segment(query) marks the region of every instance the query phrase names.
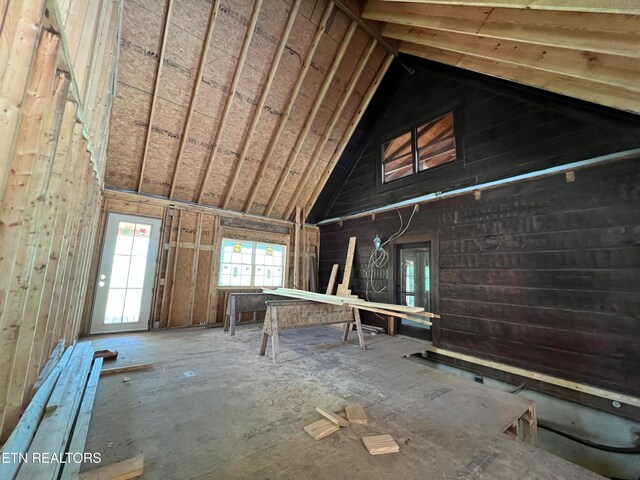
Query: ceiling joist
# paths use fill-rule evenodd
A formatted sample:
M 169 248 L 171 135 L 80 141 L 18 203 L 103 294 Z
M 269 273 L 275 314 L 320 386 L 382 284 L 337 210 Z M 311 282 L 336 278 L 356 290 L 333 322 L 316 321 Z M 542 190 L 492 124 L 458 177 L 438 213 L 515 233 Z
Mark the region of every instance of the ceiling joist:
M 562 11 L 583 12 L 610 13 L 635 15 L 640 14 L 640 4 L 633 0 L 384 0 L 385 2 L 394 3 L 400 2 L 441 5 L 472 6 L 477 6 L 495 8 L 501 7 L 505 8 Z

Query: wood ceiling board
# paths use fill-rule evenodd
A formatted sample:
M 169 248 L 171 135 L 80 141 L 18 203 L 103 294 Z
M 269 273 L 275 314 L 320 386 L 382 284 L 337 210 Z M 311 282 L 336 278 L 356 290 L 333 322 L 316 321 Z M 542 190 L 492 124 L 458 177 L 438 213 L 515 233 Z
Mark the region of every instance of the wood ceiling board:
M 181 29 L 188 32 L 199 40 L 201 45 L 206 35 L 209 16 L 211 11 L 210 2 L 204 2 L 200 0 L 181 0 L 173 5 L 174 13 L 172 16 L 172 23 Z
M 561 11 L 609 13 L 637 15 L 640 14 L 640 5 L 633 0 L 383 0 L 390 3 L 403 1 L 404 2 L 426 4 L 437 4 L 467 6 L 499 7 L 510 8 Z
M 614 88 L 609 86 L 561 75 L 556 75 L 510 64 L 505 64 L 478 57 L 451 52 L 404 42 L 400 47 L 401 51 L 410 54 L 484 74 L 513 81 L 592 102 L 635 113 L 640 113 L 640 97 L 637 92 L 633 92 L 619 87 Z
M 453 33 L 387 23 L 383 31 L 385 35 L 404 41 L 455 52 L 526 67 L 546 72 L 640 91 L 640 61 L 633 61 L 628 58 L 606 54 L 600 54 L 548 46 L 544 46 L 512 41 L 498 40 L 472 35 Z

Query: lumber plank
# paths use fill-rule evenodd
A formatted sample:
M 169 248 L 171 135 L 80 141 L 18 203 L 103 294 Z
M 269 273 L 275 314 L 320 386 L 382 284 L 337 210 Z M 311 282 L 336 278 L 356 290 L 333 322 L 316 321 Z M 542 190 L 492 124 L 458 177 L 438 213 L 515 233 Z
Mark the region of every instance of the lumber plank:
M 320 407 L 316 407 L 316 411 L 322 415 L 330 421 L 340 427 L 345 427 L 349 426 L 349 421 L 345 419 L 339 415 L 332 412 L 324 409 Z
M 74 345 L 65 350 L 60 360 L 45 379 L 30 402 L 16 427 L 12 432 L 0 451 L 0 454 L 5 453 L 14 453 L 23 454 L 28 451 L 37 429 L 44 414 L 46 405 L 50 395 L 54 388 L 62 371 L 66 366 L 74 350 Z M 0 478 L 14 479 L 20 467 L 20 462 L 0 462 Z
M 620 403 L 640 407 L 640 398 L 619 393 L 600 388 L 574 382 L 557 377 L 520 368 L 505 364 L 444 349 L 435 347 L 430 347 L 426 351 L 441 355 L 456 358 L 471 363 L 481 365 L 514 374 L 522 377 L 529 378 L 562 387 L 576 391 L 600 397 L 612 401 L 617 401 Z
M 319 440 L 326 437 L 331 434 L 337 432 L 341 428 L 331 421 L 325 418 L 322 419 L 317 421 L 304 427 L 305 431 L 316 440 Z
M 103 357 L 95 359 L 76 421 L 68 451 L 71 453 L 84 453 L 86 440 L 99 379 L 103 362 Z M 77 462 L 64 463 L 61 480 L 72 480 L 77 478 L 81 467 L 83 463 Z
M 362 440 L 371 455 L 378 455 L 382 454 L 395 453 L 399 452 L 399 447 L 393 438 L 389 435 L 379 435 L 375 436 L 370 436 L 362 437 Z
M 144 363 L 142 364 L 135 364 L 126 366 L 109 368 L 101 371 L 101 376 L 105 376 L 123 373 L 134 371 L 145 370 L 153 368 L 153 364 L 149 363 Z
M 361 405 L 357 404 L 350 404 L 345 407 L 345 411 L 348 421 L 352 424 L 367 424 L 368 420 L 364 409 Z
M 333 295 L 333 290 L 334 292 L 335 285 L 337 278 L 339 266 L 338 264 L 333 264 L 332 269 L 326 291 L 326 295 Z
M 468 6 L 496 7 L 526 9 L 554 10 L 577 12 L 592 12 L 626 14 L 635 15 L 640 14 L 640 5 L 635 2 L 631 2 L 627 0 L 384 0 L 390 2 L 407 1 L 411 3 L 432 4 Z
M 337 292 L 337 296 L 342 296 L 346 294 L 350 283 L 356 244 L 357 237 L 350 237 L 349 242 L 343 275 L 342 282 L 338 285 Z
M 78 478 L 81 480 L 126 480 L 136 478 L 143 475 L 144 471 L 144 455 L 141 454 L 126 460 L 85 472 L 81 473 Z

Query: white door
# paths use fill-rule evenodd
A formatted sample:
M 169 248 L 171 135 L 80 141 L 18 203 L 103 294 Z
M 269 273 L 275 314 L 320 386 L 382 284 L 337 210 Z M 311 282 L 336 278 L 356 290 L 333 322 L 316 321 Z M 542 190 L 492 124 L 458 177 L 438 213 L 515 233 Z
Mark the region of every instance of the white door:
M 99 271 L 96 285 L 94 306 L 92 320 L 91 333 L 99 333 L 147 329 L 151 308 L 153 286 L 160 235 L 161 220 L 121 214 L 110 213 L 108 216 Z

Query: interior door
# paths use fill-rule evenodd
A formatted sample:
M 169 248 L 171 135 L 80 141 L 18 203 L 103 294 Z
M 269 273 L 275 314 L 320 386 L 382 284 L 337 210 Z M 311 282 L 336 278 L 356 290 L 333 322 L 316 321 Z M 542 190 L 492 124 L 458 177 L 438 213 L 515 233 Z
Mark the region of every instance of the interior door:
M 110 213 L 107 220 L 96 287 L 91 329 L 91 333 L 99 333 L 138 330 L 146 330 L 149 321 L 152 299 L 152 294 L 161 228 L 161 220 L 152 218 Z
M 430 243 L 401 245 L 398 251 L 398 282 L 399 287 L 398 294 L 398 303 L 404 305 L 422 307 L 427 311 L 432 311 L 431 278 L 430 264 L 431 260 L 431 250 Z M 398 329 L 399 333 L 424 338 L 431 338 L 429 326 L 403 318 L 399 320 Z

